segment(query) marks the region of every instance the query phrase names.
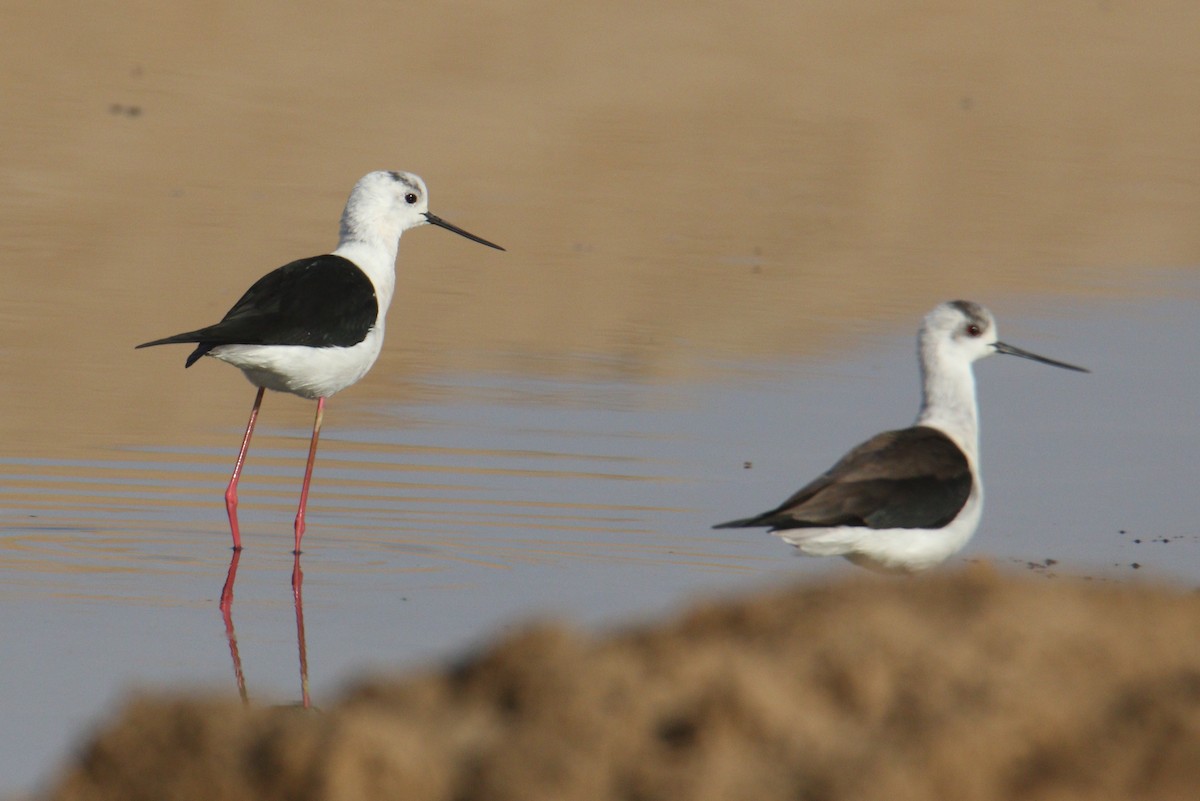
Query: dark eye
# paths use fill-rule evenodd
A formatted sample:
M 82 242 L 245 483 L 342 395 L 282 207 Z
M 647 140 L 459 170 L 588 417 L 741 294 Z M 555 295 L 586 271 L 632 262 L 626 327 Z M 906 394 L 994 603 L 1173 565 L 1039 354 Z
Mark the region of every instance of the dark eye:
M 411 205 L 416 203 L 418 199 L 417 194 L 409 192 L 405 195 L 405 199 L 406 203 Z
M 980 326 L 976 324 L 969 324 L 965 329 L 967 334 L 971 337 L 976 338 L 982 335 L 982 330 Z

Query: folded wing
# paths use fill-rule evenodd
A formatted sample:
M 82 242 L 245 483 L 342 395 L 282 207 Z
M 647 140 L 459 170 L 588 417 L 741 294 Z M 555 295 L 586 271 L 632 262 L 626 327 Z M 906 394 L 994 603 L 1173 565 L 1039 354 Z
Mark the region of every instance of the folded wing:
M 896 528 L 940 528 L 950 523 L 962 508 L 970 495 L 973 483 L 968 460 L 960 448 L 941 431 L 924 425 L 882 433 L 854 448 L 827 472 L 798 491 L 774 509 L 756 516 L 720 524 L 716 528 L 767 526 L 774 530 L 816 527 L 859 526 L 875 529 Z

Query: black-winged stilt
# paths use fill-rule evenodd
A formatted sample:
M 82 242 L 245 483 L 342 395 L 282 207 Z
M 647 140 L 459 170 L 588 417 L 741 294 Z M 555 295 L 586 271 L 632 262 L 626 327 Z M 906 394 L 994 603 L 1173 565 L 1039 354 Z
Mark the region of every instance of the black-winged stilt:
M 306 504 L 326 399 L 361 379 L 376 361 L 383 342 L 385 316 L 395 288 L 395 261 L 402 232 L 430 223 L 495 249 L 503 248 L 455 226 L 429 212 L 427 188 L 420 177 L 408 172 L 374 171 L 357 181 L 341 217 L 339 245 L 332 253 L 291 262 L 258 279 L 218 324 L 137 345 L 141 347 L 179 343 L 196 343 L 184 366 L 190 366 L 206 354 L 238 367 L 258 390 L 225 497 L 234 550 L 242 549 L 237 513 L 237 487 L 265 389 L 292 393 L 318 402 L 295 525 L 295 553 L 299 553 L 305 526 Z
M 855 447 L 825 473 L 796 492 L 776 508 L 753 517 L 726 522 L 714 528 L 764 527 L 808 556 L 842 556 L 857 564 L 874 569 L 909 572 L 933 567 L 964 547 L 979 525 L 984 495 L 979 473 L 978 410 L 972 362 L 994 353 L 1009 354 L 1080 372 L 1088 370 L 1033 354 L 998 341 L 994 316 L 980 304 L 959 300 L 942 303 L 925 316 L 918 338 L 923 391 L 922 406 L 913 427 L 884 432 Z

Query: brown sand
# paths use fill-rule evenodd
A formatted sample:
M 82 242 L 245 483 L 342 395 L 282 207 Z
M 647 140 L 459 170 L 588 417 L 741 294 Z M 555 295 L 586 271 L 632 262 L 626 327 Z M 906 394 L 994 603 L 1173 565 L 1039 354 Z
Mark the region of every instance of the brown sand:
M 414 677 L 367 682 L 316 712 L 287 708 L 242 707 L 233 700 L 137 697 L 88 744 L 47 801 L 239 799 L 390 799 L 462 801 L 820 799 L 1195 799 L 1200 782 L 1200 596 L 1171 591 L 1098 583 L 1002 579 L 980 567 L 964 574 L 895 581 L 868 577 L 839 584 L 772 591 L 744 600 L 707 603 L 666 624 L 594 639 L 562 626 L 536 626 L 457 665 Z
M 613 369 L 652 382 L 696 375 L 698 353 L 724 360 L 832 352 L 881 321 L 906 333 L 935 302 L 960 295 L 992 304 L 1005 294 L 1061 292 L 1076 298 L 1127 290 L 1140 270 L 1200 264 L 1200 5 L 1188 0 L 1019 4 L 963 0 L 608 4 L 543 2 L 294 4 L 273 0 L 151 6 L 99 0 L 86 4 L 9 3 L 0 37 L 4 122 L 0 127 L 0 236 L 6 252 L 0 292 L 0 441 L 15 452 L 70 458 L 95 447 L 139 445 L 241 421 L 251 396 L 237 372 L 206 363 L 183 375 L 178 351 L 132 352 L 135 343 L 216 320 L 254 279 L 275 265 L 332 247 L 338 215 L 352 181 L 371 168 L 411 169 L 429 180 L 434 211 L 509 248 L 503 255 L 431 230 L 405 237 L 387 344 L 375 372 L 346 396 L 365 403 L 421 391 L 420 375 L 462 368 L 557 374 Z M 303 428 L 312 414 L 307 404 L 277 403 L 276 424 Z

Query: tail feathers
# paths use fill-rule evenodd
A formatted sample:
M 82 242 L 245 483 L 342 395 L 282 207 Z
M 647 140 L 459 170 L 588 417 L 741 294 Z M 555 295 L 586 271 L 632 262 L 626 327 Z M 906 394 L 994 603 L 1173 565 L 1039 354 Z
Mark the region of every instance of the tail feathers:
M 134 349 L 170 344 L 198 344 L 197 348 L 190 354 L 185 362 L 185 368 L 191 366 L 214 347 L 216 343 L 207 343 L 201 340 L 204 330 L 187 332 L 160 339 L 138 344 Z
M 729 521 L 712 526 L 715 529 L 754 527 L 770 526 L 773 522 L 769 519 L 769 515 L 759 515 L 751 517 Z
M 134 347 L 138 349 L 168 344 L 193 343 L 199 342 L 199 340 L 195 335 L 196 332 L 188 332 L 139 344 Z

